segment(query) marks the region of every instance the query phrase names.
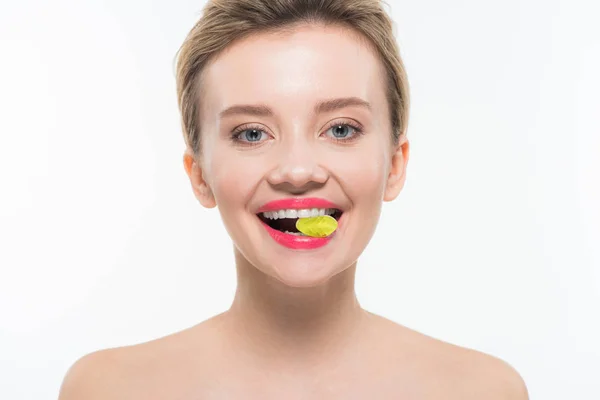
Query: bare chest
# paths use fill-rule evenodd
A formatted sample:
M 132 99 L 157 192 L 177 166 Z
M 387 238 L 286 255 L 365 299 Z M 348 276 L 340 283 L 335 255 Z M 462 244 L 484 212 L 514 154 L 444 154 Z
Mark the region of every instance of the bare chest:
M 162 380 L 156 379 L 150 384 L 138 391 L 139 395 L 126 399 L 163 400 L 279 400 L 363 400 L 367 399 L 388 400 L 408 399 L 413 400 L 451 400 L 456 399 L 467 400 L 471 398 L 462 390 L 451 383 L 432 376 L 429 382 L 424 377 L 417 379 L 413 377 L 380 370 L 376 366 L 365 367 L 361 373 L 338 376 L 332 373 L 328 373 L 308 379 L 290 376 L 277 371 L 262 373 L 255 371 L 222 371 L 218 369 L 201 377 L 196 377 L 188 374 L 189 379 Z M 180 377 L 186 375 L 182 372 Z

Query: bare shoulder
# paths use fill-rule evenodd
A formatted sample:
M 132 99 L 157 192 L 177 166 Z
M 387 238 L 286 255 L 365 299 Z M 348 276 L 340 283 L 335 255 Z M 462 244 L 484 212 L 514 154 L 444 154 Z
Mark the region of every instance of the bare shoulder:
M 189 382 L 202 385 L 202 376 L 206 375 L 207 364 L 202 359 L 212 351 L 206 343 L 215 343 L 205 338 L 211 333 L 208 327 L 210 319 L 191 328 L 150 341 L 133 345 L 106 349 L 90 353 L 77 360 L 67 371 L 60 389 L 59 400 L 93 400 L 108 399 L 117 400 L 167 398 L 173 398 L 182 391 L 194 391 Z
M 125 360 L 127 356 L 127 351 L 121 348 L 96 351 L 79 358 L 68 370 L 64 378 L 60 389 L 59 400 L 64 400 L 87 399 L 91 400 L 111 398 L 119 399 L 119 381 L 126 379 L 126 370 L 123 366 Z
M 487 385 L 481 389 L 490 391 L 488 398 L 502 400 L 529 400 L 527 387 L 521 375 L 509 364 L 505 361 L 495 357 L 486 354 L 480 353 L 483 359 L 481 363 L 481 369 L 476 372 L 477 376 L 481 377 L 482 381 Z
M 422 397 L 429 398 L 442 398 L 504 400 L 529 400 L 528 392 L 524 381 L 519 373 L 508 363 L 494 356 L 475 350 L 455 345 L 439 340 L 380 317 L 383 325 L 387 331 L 388 348 L 393 348 L 397 356 L 396 366 L 408 363 L 410 372 L 415 374 L 411 379 L 422 387 L 427 387 L 428 393 Z
M 529 400 L 527 387 L 523 379 L 516 369 L 502 359 L 471 349 L 445 343 L 443 344 L 448 346 L 448 359 L 455 362 L 462 367 L 455 372 L 455 376 L 465 382 L 469 382 L 468 392 L 473 393 L 473 398 L 484 398 L 492 400 Z

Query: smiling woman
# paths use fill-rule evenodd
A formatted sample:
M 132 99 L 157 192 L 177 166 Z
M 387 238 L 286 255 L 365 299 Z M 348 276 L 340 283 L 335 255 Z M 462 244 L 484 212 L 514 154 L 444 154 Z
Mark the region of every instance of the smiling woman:
M 99 351 L 79 359 L 66 376 L 61 393 L 61 399 L 367 399 L 527 399 L 527 392 L 519 375 L 509 365 L 491 356 L 436 340 L 361 308 L 355 293 L 354 280 L 358 259 L 375 233 L 383 202 L 395 200 L 404 185 L 409 154 L 407 135 L 409 100 L 407 77 L 393 33 L 393 24 L 378 0 L 214 0 L 207 3 L 202 17 L 188 35 L 179 52 L 177 71 L 177 91 L 186 149 L 182 160 L 194 194 L 203 207 L 217 208 L 234 245 L 238 286 L 230 309 L 181 332 L 148 343 Z M 330 216 L 333 231 L 324 235 L 300 233 L 300 229 L 310 218 Z

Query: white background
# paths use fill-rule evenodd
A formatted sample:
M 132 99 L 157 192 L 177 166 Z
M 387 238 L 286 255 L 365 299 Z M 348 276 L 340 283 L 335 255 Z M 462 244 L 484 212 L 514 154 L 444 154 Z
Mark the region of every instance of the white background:
M 524 376 L 532 399 L 600 399 L 600 51 L 599 4 L 594 1 L 555 0 L 551 1 L 401 1 L 391 0 L 392 15 L 411 87 L 412 103 L 409 130 L 411 152 L 405 189 L 396 201 L 385 204 L 377 233 L 359 261 L 356 284 L 359 300 L 366 309 L 440 339 L 493 354 L 514 366 Z M 229 308 L 236 287 L 232 245 L 215 209 L 205 210 L 194 198 L 181 161 L 184 147 L 176 101 L 174 63 L 176 51 L 202 11 L 203 1 L 65 1 L 1 0 L 0 17 L 0 399 L 55 399 L 67 368 L 84 354 L 100 349 L 145 342 L 186 328 Z

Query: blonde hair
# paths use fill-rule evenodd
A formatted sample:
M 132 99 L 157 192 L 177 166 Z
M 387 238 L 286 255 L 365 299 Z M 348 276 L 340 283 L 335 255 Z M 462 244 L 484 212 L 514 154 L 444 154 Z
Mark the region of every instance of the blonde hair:
M 255 33 L 268 31 L 282 33 L 291 32 L 296 25 L 306 23 L 320 23 L 350 28 L 374 47 L 386 72 L 386 94 L 390 110 L 392 133 L 392 142 L 396 145 L 400 136 L 406 133 L 408 122 L 409 100 L 409 90 L 407 76 L 394 35 L 394 23 L 382 7 L 382 0 L 209 0 L 203 10 L 203 15 L 190 31 L 177 53 L 176 80 L 178 103 L 185 142 L 193 151 L 195 155 L 199 155 L 201 148 L 201 135 L 199 122 L 201 74 L 207 63 L 233 42 Z

